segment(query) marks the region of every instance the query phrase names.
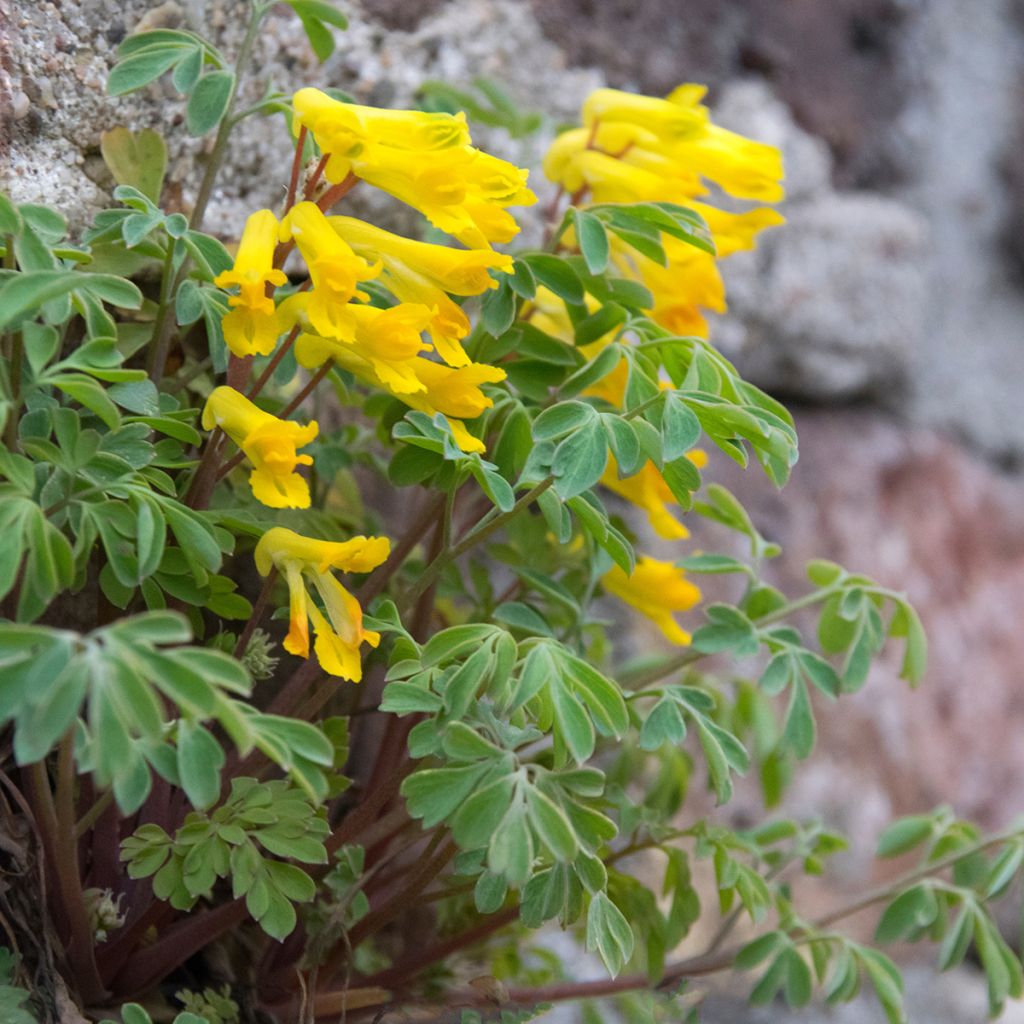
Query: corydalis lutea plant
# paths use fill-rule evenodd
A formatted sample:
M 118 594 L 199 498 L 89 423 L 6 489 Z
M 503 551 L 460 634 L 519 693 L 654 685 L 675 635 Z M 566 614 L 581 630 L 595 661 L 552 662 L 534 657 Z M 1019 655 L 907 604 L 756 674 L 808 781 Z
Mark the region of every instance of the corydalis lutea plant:
M 19 1014 L 53 1015 L 51 962 L 92 1018 L 144 1024 L 152 1012 L 183 1021 L 258 1010 L 265 1019 L 369 1019 L 415 1007 L 460 1021 L 527 1020 L 552 1000 L 618 997 L 626 1014 L 695 1015 L 690 983 L 713 971 L 753 970 L 752 1000 L 845 1000 L 870 983 L 892 1021 L 902 1019 L 900 975 L 881 951 L 850 940 L 834 925 L 862 907 L 885 904 L 878 940 L 935 938 L 944 969 L 977 948 L 995 1008 L 1022 988 L 1020 967 L 987 910 L 1020 873 L 1022 831 L 983 836 L 945 810 L 895 823 L 881 838 L 880 854 L 921 853 L 917 868 L 818 920 L 802 915 L 792 875 L 818 872 L 845 841 L 819 824 L 773 818 L 787 780 L 816 743 L 811 691 L 828 701 L 860 688 L 888 636 L 904 639 L 903 676 L 919 680 L 926 657 L 920 623 L 903 596 L 824 560 L 808 566 L 809 590 L 788 597 L 762 576 L 777 551 L 712 475 L 714 449 L 782 484 L 796 459 L 796 437 L 786 409 L 741 378 L 710 342 L 707 316 L 725 308 L 718 262 L 779 222 L 782 170 L 777 151 L 714 126 L 696 85 L 659 99 L 600 89 L 585 102 L 581 126 L 558 135 L 543 167 L 553 184 L 541 249 L 516 248 L 516 211 L 535 202 L 524 171 L 473 146 L 461 107 L 518 135 L 537 125 L 490 82 L 470 94 L 431 84 L 420 111 L 380 111 L 308 87 L 240 109 L 237 86 L 270 5 L 256 4 L 235 65 L 199 35 L 159 29 L 125 39 L 109 90 L 126 94 L 167 73 L 186 99 L 189 130 L 216 135 L 190 215 L 160 207 L 165 148 L 155 135 L 114 132 L 103 141 L 118 200 L 72 245 L 61 217 L 44 206 L 0 201 L 3 418 L 0 682 L 8 813 L 32 815 L 29 847 L 45 882 L 56 962 L 26 901 L 0 895 L 23 958 L 0 993 Z M 246 117 L 283 112 L 295 150 L 281 209 L 253 211 L 226 247 L 201 228 L 232 127 Z M 352 190 L 384 192 L 421 214 L 433 231 L 408 239 L 358 218 L 344 200 Z M 530 934 L 545 927 L 566 927 L 607 965 L 608 979 L 581 982 Z M 767 811 L 755 828 L 732 829 L 727 809 L 737 775 L 758 776 Z M 321 0 L 289 0 L 322 58 L 343 18 Z M 669 652 L 629 659 L 616 648 L 634 610 L 662 631 Z M 695 550 L 686 516 L 710 519 L 738 536 L 731 555 Z M 704 603 L 698 581 L 709 573 L 734 578 L 733 602 Z M 639 543 L 642 516 L 674 552 L 659 559 Z M 632 870 L 644 850 L 664 872 L 653 887 Z M 726 211 L 709 199 L 709 185 L 752 207 Z M 716 892 L 693 885 L 697 861 L 710 863 Z M 727 808 L 710 816 L 691 779 Z

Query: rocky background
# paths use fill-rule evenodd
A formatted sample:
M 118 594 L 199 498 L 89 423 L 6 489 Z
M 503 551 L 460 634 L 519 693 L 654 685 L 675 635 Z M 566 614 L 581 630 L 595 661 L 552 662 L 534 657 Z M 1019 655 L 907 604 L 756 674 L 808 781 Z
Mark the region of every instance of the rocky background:
M 588 91 L 603 82 L 660 93 L 685 80 L 707 81 L 718 120 L 784 148 L 788 171 L 787 225 L 754 253 L 729 260 L 730 312 L 715 337 L 745 373 L 796 407 L 803 456 L 783 499 L 753 472 L 727 479 L 767 534 L 787 549 L 776 570 L 781 584 L 798 588 L 807 557 L 826 555 L 910 592 L 930 632 L 933 654 L 928 682 L 913 696 L 895 679 L 895 665 L 879 666 L 865 692 L 822 715 L 820 750 L 790 796 L 789 812 L 822 815 L 857 838 L 838 885 L 864 886 L 874 837 L 887 819 L 947 802 L 987 827 L 999 827 L 1021 810 L 1024 768 L 1024 423 L 1024 4 L 1012 0 L 480 0 L 344 0 L 352 23 L 329 62 L 317 67 L 295 18 L 275 12 L 258 51 L 254 100 L 266 85 L 331 84 L 374 104 L 408 104 L 428 78 L 464 84 L 480 73 L 498 79 L 526 106 L 569 121 Z M 208 27 L 229 54 L 241 37 L 245 3 L 228 0 L 0 0 L 0 186 L 18 200 L 54 203 L 79 227 L 106 202 L 112 183 L 99 154 L 99 132 L 119 124 L 159 126 L 171 146 L 169 202 L 188 206 L 207 145 L 185 137 L 181 99 L 161 83 L 123 101 L 105 98 L 102 85 L 121 37 L 142 27 Z M 280 120 L 245 122 L 206 220 L 209 230 L 226 231 L 254 207 L 280 201 L 286 132 Z M 942 985 L 911 972 L 912 1021 L 982 1021 L 985 1001 L 977 980 L 964 971 Z M 536 165 L 551 129 L 525 141 L 486 137 L 503 155 Z M 746 1015 L 725 993 L 709 1003 L 709 1021 L 778 1020 L 768 1011 Z M 827 1018 L 846 1024 L 882 1020 L 866 1002 Z M 1005 1019 L 1024 1020 L 1018 1006 Z

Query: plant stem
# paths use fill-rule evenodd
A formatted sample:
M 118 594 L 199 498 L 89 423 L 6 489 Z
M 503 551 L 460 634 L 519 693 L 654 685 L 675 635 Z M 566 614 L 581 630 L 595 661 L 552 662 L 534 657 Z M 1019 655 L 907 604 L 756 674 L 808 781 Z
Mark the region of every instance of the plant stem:
M 170 346 L 173 323 L 173 319 L 171 315 L 172 299 L 184 278 L 185 264 L 180 267 L 176 276 L 173 267 L 175 243 L 168 235 L 166 241 L 167 247 L 162 270 L 158 312 L 155 321 L 150 343 L 147 370 L 150 379 L 154 384 L 158 384 L 163 374 Z
M 254 4 L 252 13 L 235 62 L 234 77 L 231 91 L 199 189 L 190 219 L 190 229 L 201 230 L 207 206 L 211 197 L 216 178 L 223 160 L 231 131 L 234 125 L 232 116 L 242 74 L 248 63 L 252 48 L 255 42 L 261 21 L 268 8 L 261 4 Z
M 429 966 L 446 959 L 453 953 L 476 944 L 516 919 L 520 913 L 517 905 L 502 910 L 484 919 L 469 929 L 424 950 L 416 950 L 404 960 L 363 980 L 365 984 L 387 987 L 400 982 L 407 982 Z
M 74 829 L 75 840 L 79 840 L 91 829 L 113 802 L 113 790 L 107 790 L 96 800 L 89 809 L 77 822 Z
M 264 613 L 273 587 L 278 575 L 277 568 L 273 566 L 265 579 L 252 613 L 237 641 L 233 654 L 234 658 L 241 658 L 244 654 L 249 643 Z
M 330 157 L 330 153 L 324 153 L 305 185 L 303 192 L 303 197 L 306 201 L 310 201 L 314 195 L 323 172 Z
M 263 16 L 268 8 L 261 4 L 254 4 L 252 14 L 235 63 L 234 77 L 229 97 L 199 189 L 189 221 L 189 229 L 197 231 L 201 230 L 207 206 L 211 197 L 214 184 L 224 158 L 229 137 L 235 122 L 232 115 L 242 74 L 248 62 Z M 168 249 L 164 267 L 159 308 L 151 344 L 148 372 L 150 379 L 157 384 L 162 378 L 173 334 L 174 319 L 171 315 L 171 304 L 187 276 L 191 258 L 186 254 L 172 282 L 170 273 L 175 246 L 174 240 L 167 238 Z
M 61 742 L 58 758 L 58 785 L 62 803 L 55 804 L 45 764 L 41 761 L 28 765 L 27 771 L 35 820 L 44 842 L 48 860 L 56 878 L 61 908 L 68 922 L 70 933 L 68 956 L 81 998 L 87 1002 L 97 1002 L 105 997 L 106 993 L 99 976 L 95 959 L 93 939 L 81 889 L 72 805 L 70 821 L 64 819 L 68 813 L 67 802 L 71 801 L 74 769 L 73 752 L 73 734 L 69 732 Z M 72 777 L 70 783 L 67 778 L 69 771 Z
M 288 418 L 304 402 L 331 370 L 332 366 L 331 362 L 327 361 L 318 370 L 303 389 L 292 399 L 278 416 L 283 419 Z
M 730 967 L 746 942 L 719 953 L 707 951 L 667 966 L 658 984 L 652 985 L 648 976 L 640 974 L 585 982 L 568 982 L 545 987 L 514 989 L 509 990 L 510 1002 L 515 1005 L 532 1006 L 538 1003 L 603 997 L 629 991 L 670 987 L 682 979 L 712 974 Z M 886 884 L 814 920 L 812 926 L 817 930 L 853 915 L 875 904 L 892 898 L 912 884 L 948 868 L 966 858 L 1024 834 L 1024 829 L 1014 829 L 991 836 L 951 854 L 940 860 L 913 870 Z M 451 993 L 449 1000 L 458 999 L 461 1006 L 464 996 L 468 1001 L 479 1003 L 483 1001 L 479 994 Z M 388 985 L 392 980 L 386 971 L 367 979 L 368 983 Z
M 549 476 L 532 488 L 518 499 L 510 510 L 493 516 L 487 516 L 465 535 L 461 541 L 441 552 L 424 570 L 417 582 L 406 596 L 404 603 L 406 609 L 415 605 L 419 598 L 435 581 L 447 566 L 467 551 L 486 539 L 514 518 L 554 484 L 554 477 Z
M 295 202 L 302 162 L 302 155 L 304 150 L 307 133 L 306 125 L 302 125 L 297 138 L 287 196 L 282 218 L 289 212 Z
M 253 400 L 261 391 L 293 344 L 302 328 L 297 325 L 292 330 L 254 383 L 245 395 L 248 399 Z M 308 282 L 303 287 L 308 287 Z
M 684 668 L 706 656 L 703 652 L 690 650 L 671 656 L 652 666 L 618 674 L 618 681 L 622 686 L 637 690 L 656 682 Z M 754 626 L 761 627 L 786 619 L 795 612 L 826 600 L 839 588 L 831 586 L 813 592 L 791 601 L 754 621 Z
M 408 556 L 411 551 L 427 532 L 444 508 L 446 503 L 446 496 L 442 494 L 432 497 L 428 497 L 419 514 L 406 529 L 402 536 L 392 549 L 386 561 L 370 574 L 356 593 L 357 598 L 362 605 L 366 605 L 382 592 L 391 578 Z
M 458 850 L 454 842 L 445 839 L 445 829 L 436 833 L 421 856 L 419 864 L 410 871 L 406 878 L 406 885 L 382 905 L 358 921 L 352 930 L 349 938 L 352 949 L 395 919 L 437 876 L 455 855 Z M 348 952 L 343 948 L 327 961 L 326 970 L 334 974 L 342 965 L 342 961 Z
M 21 403 L 21 381 L 24 351 L 24 341 L 22 331 L 18 330 L 11 335 L 10 363 L 9 370 L 10 384 L 11 406 L 7 413 L 8 417 L 6 429 L 6 443 L 9 451 L 13 451 L 17 442 Z

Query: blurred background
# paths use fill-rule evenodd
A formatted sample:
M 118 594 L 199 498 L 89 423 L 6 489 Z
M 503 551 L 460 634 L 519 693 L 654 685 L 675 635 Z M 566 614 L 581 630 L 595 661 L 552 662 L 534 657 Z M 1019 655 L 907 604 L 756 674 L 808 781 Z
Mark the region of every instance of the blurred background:
M 774 570 L 779 586 L 799 592 L 806 560 L 825 556 L 910 593 L 929 631 L 933 656 L 927 682 L 913 695 L 896 678 L 897 665 L 877 667 L 864 691 L 821 714 L 818 753 L 797 777 L 783 811 L 797 816 L 820 815 L 855 838 L 828 885 L 807 895 L 823 907 L 880 879 L 871 856 L 875 838 L 888 819 L 946 803 L 988 829 L 1002 826 L 1024 808 L 1024 249 L 1024 3 L 1001 0 L 344 0 L 352 23 L 329 62 L 318 66 L 294 17 L 272 18 L 258 53 L 259 81 L 289 91 L 301 84 L 337 87 L 372 105 L 410 105 L 430 79 L 463 86 L 482 74 L 500 82 L 523 107 L 572 122 L 586 93 L 603 83 L 662 95 L 681 81 L 707 82 L 718 123 L 783 148 L 787 169 L 786 227 L 763 236 L 758 251 L 725 262 L 730 312 L 714 324 L 712 338 L 748 377 L 789 403 L 796 413 L 802 453 L 791 484 L 781 498 L 762 475 L 718 467 L 763 532 L 785 549 Z M 228 50 L 236 46 L 244 23 L 241 0 L 10 0 L 0 7 L 0 38 L 12 43 L 0 57 L 0 99 L 11 113 L 0 130 L 0 186 L 19 201 L 50 201 L 78 227 L 106 203 L 112 183 L 99 152 L 99 133 L 115 125 L 158 127 L 171 148 L 169 202 L 186 205 L 195 186 L 196 142 L 185 135 L 180 100 L 168 85 L 116 102 L 102 88 L 119 40 L 140 28 L 209 26 Z M 240 133 L 207 218 L 208 230 L 228 232 L 255 206 L 279 203 L 288 143 L 282 122 L 251 119 Z M 910 968 L 911 1020 L 969 1023 L 984 1020 L 984 986 L 968 971 L 936 981 L 930 970 Z M 537 168 L 555 122 L 526 138 L 474 131 L 483 145 Z M 726 992 L 710 1000 L 706 1020 L 768 1022 L 772 1011 L 747 1011 Z M 867 1024 L 882 1019 L 879 1009 L 860 1002 L 826 1019 Z M 753 787 L 736 813 L 761 814 Z M 1004 1020 L 1024 1020 L 1024 1009 L 1012 1006 Z M 719 540 L 698 532 L 695 547 Z

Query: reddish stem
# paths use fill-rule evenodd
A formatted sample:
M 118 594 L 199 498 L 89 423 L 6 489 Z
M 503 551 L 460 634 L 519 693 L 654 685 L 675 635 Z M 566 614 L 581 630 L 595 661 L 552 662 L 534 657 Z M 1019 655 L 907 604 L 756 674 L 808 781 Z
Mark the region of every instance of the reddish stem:
M 282 218 L 287 214 L 294 204 L 297 192 L 299 176 L 301 171 L 302 157 L 307 133 L 307 129 L 304 124 L 300 129 L 297 139 L 284 211 Z
M 315 192 L 327 163 L 330 155 L 329 153 L 324 153 L 305 185 L 303 196 L 306 201 L 311 200 Z

